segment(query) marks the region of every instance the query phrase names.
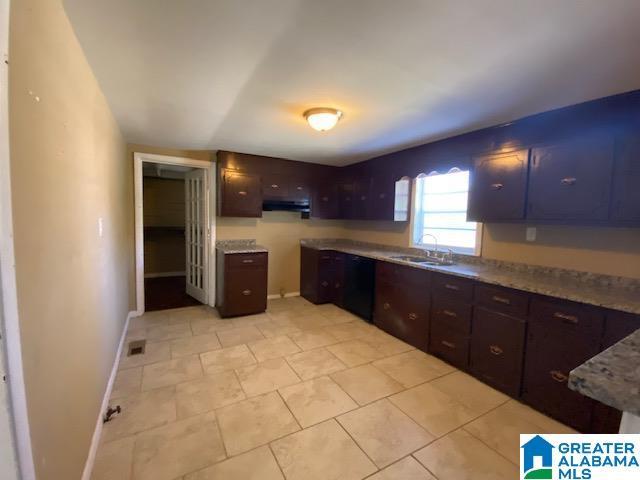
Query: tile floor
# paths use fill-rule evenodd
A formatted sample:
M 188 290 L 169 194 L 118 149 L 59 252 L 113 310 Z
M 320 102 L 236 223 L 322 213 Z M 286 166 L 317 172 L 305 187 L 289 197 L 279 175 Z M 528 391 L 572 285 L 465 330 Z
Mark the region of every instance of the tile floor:
M 112 394 L 112 405 L 121 405 L 123 412 L 104 426 L 92 480 L 316 480 L 393 480 L 511 480 L 518 477 L 518 433 L 569 433 L 571 429 L 515 401 L 441 361 L 415 349 L 333 305 L 314 306 L 299 297 L 270 301 L 267 314 L 220 320 L 215 310 L 201 306 L 153 312 L 131 320 L 126 340 L 146 338 L 148 342 L 145 355 L 122 358 Z

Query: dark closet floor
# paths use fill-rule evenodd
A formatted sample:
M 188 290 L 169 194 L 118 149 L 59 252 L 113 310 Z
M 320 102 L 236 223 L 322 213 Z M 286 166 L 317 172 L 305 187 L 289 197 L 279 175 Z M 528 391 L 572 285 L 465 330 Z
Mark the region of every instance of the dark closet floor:
M 170 277 L 145 278 L 145 310 L 150 311 L 184 307 L 197 305 L 201 305 L 201 303 L 186 293 L 185 283 L 186 281 L 185 276 L 174 276 Z

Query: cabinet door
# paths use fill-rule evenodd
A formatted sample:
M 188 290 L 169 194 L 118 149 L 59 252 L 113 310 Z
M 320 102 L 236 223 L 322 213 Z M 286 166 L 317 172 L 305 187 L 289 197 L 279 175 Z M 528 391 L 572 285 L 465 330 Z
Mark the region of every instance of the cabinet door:
M 611 220 L 617 223 L 640 225 L 640 141 L 636 138 L 627 138 L 618 142 L 616 164 L 613 185 L 612 201 Z
M 316 188 L 312 197 L 311 210 L 311 216 L 315 218 L 328 219 L 337 219 L 340 215 L 340 206 L 337 186 L 327 183 L 322 183 Z
M 474 312 L 470 352 L 470 370 L 481 379 L 513 397 L 518 397 L 520 393 L 525 335 L 525 321 L 481 308 L 476 308 Z
M 393 336 L 399 337 L 400 333 L 399 325 L 401 321 L 401 314 L 399 302 L 400 300 L 397 288 L 393 284 L 383 281 L 377 280 L 375 290 L 374 319 L 374 324 L 379 328 Z
M 334 288 L 332 302 L 341 307 L 344 305 L 344 292 L 345 270 L 345 254 L 338 252 L 332 252 L 332 261 L 333 275 L 332 279 Z
M 415 287 L 408 286 L 401 290 L 400 301 L 400 322 L 399 326 L 400 331 L 398 337 L 407 343 L 425 352 L 428 350 L 430 310 L 429 292 L 424 288 L 418 289 Z
M 469 360 L 469 336 L 452 329 L 447 326 L 432 319 L 429 340 L 429 353 L 439 357 L 451 364 L 461 369 L 467 369 Z
M 220 216 L 239 217 L 262 217 L 262 201 L 261 180 L 258 175 L 225 169 L 223 168 L 221 178 Z
M 527 219 L 565 221 L 584 220 L 603 221 L 609 217 L 609 198 L 614 156 L 613 141 L 609 138 L 596 137 L 591 139 L 561 143 L 532 149 L 531 171 L 529 181 L 529 201 Z
M 468 212 L 467 219 L 475 221 L 488 221 L 519 220 L 524 218 L 527 180 L 529 150 L 520 150 L 509 153 L 492 154 L 476 157 L 474 161 L 474 167 L 470 181 Z
M 306 179 L 298 178 L 294 178 L 289 179 L 288 188 L 288 198 L 293 201 L 300 202 L 310 202 L 310 190 L 309 183 Z
M 262 175 L 262 190 L 264 199 L 281 200 L 286 199 L 289 195 L 289 191 L 288 178 L 284 175 L 272 174 Z
M 355 188 L 353 183 L 344 183 L 339 185 L 339 198 L 340 214 L 340 218 L 349 219 L 356 219 L 355 200 Z
M 373 213 L 371 195 L 371 178 L 363 178 L 355 181 L 353 185 L 354 192 L 353 196 L 354 200 L 353 205 L 353 218 L 358 219 L 370 219 Z
M 598 353 L 598 346 L 584 338 L 559 335 L 557 331 L 547 328 L 542 324 L 531 322 L 529 326 L 529 331 L 527 337 L 522 396 L 525 401 L 537 409 L 580 431 L 588 431 L 590 427 L 593 403 L 591 399 L 568 389 L 567 382 L 570 371 L 594 356 Z M 566 338 L 572 338 L 569 343 Z

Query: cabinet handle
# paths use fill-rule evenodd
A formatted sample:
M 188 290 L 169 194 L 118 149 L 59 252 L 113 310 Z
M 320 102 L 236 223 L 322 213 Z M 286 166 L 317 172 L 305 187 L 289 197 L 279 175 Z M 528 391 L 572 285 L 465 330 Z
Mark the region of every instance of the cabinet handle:
M 246 196 L 247 194 L 247 192 L 245 191 L 238 191 L 238 194 L 242 196 Z
M 454 318 L 457 317 L 457 313 L 446 309 L 442 311 L 443 314 L 450 317 Z
M 505 186 L 501 183 L 493 183 L 495 184 L 491 184 L 491 189 L 494 190 L 500 190 Z
M 412 320 L 416 320 L 417 318 L 417 314 L 413 313 L 409 313 L 408 316 L 409 319 Z
M 329 256 L 322 256 L 321 258 L 324 260 L 328 260 L 332 258 Z
M 248 263 L 246 264 L 252 263 L 255 261 L 251 259 L 245 259 L 241 261 L 243 262 L 241 263 Z
M 459 286 L 451 284 L 445 284 L 445 288 L 451 290 L 457 291 L 459 290 Z
M 364 196 L 359 197 L 361 198 L 359 199 L 363 201 L 366 200 L 367 197 L 363 195 Z
M 346 197 L 345 200 L 347 201 L 351 201 L 351 197 Z
M 298 186 L 297 185 L 296 190 L 300 191 L 304 189 L 303 188 L 302 186 Z
M 275 184 L 272 184 L 271 187 L 272 188 L 276 189 L 279 188 L 279 185 Z
M 252 294 L 251 290 L 247 289 L 242 292 L 242 293 L 244 296 L 248 296 Z
M 386 196 L 386 194 L 385 193 L 381 193 L 379 196 L 380 199 L 384 199 Z
M 329 198 L 326 196 L 325 196 L 320 199 L 324 202 L 328 202 Z
M 328 286 L 328 282 L 327 281 L 323 281 L 321 284 L 321 286 L 326 287 Z
M 383 309 L 385 310 L 389 310 L 390 308 L 390 304 L 386 302 L 384 303 L 383 304 Z
M 556 370 L 553 370 L 549 372 L 553 380 L 559 383 L 564 383 L 569 379 L 566 375 L 561 372 Z
M 561 312 L 554 312 L 553 316 L 556 318 L 560 319 L 565 323 L 578 324 L 579 320 L 577 316 L 563 313 Z
M 492 299 L 493 301 L 507 305 L 510 305 L 511 303 L 512 302 L 508 299 L 500 296 L 495 295 L 497 296 L 493 296 Z
M 340 288 L 341 286 L 341 285 L 338 281 L 335 285 L 335 288 Z
M 571 186 L 577 183 L 577 178 L 573 177 L 566 177 L 561 180 L 561 183 L 562 185 Z
M 441 344 L 449 348 L 454 349 L 456 348 L 456 345 L 453 343 L 442 339 Z
M 503 354 L 503 351 L 499 346 L 495 345 L 491 345 L 489 348 L 491 354 L 498 356 Z

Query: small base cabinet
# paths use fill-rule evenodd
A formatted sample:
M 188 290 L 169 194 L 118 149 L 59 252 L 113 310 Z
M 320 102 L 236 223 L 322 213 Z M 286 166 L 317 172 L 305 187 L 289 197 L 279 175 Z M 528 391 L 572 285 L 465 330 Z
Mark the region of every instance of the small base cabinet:
M 226 254 L 218 249 L 217 254 L 217 271 L 216 306 L 221 316 L 226 317 L 254 314 L 264 312 L 267 307 L 268 254 L 266 252 L 250 253 Z
M 423 351 L 427 352 L 429 330 L 430 288 L 430 272 L 387 262 L 376 262 L 376 282 L 374 316 L 374 324 L 384 331 L 398 338 Z

